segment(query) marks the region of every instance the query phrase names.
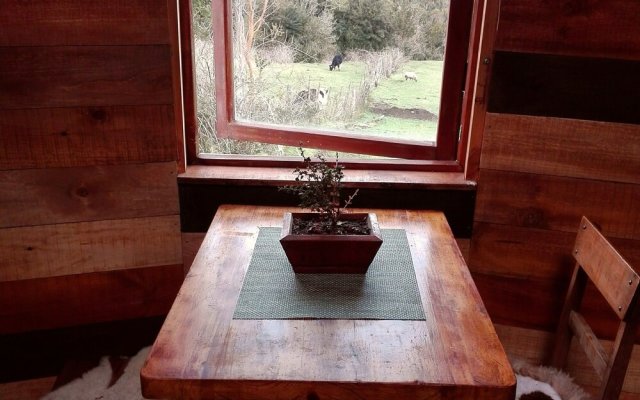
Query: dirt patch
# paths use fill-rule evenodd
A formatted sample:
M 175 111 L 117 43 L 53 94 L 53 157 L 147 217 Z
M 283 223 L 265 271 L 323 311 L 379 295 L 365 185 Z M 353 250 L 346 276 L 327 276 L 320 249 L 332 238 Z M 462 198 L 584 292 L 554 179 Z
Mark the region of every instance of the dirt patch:
M 371 111 L 374 113 L 394 117 L 406 119 L 413 119 L 431 121 L 437 121 L 438 116 L 424 109 L 414 108 L 400 108 L 395 106 L 391 106 L 381 103 L 377 103 L 372 106 Z

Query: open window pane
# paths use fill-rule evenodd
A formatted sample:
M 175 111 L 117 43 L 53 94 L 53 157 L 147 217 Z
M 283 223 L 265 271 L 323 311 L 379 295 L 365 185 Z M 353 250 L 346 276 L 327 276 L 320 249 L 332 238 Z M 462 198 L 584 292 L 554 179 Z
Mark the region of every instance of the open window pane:
M 234 91 L 235 119 L 243 122 L 293 126 L 342 132 L 355 136 L 364 135 L 435 143 L 442 82 L 445 34 L 448 15 L 448 1 L 388 0 L 348 1 L 296 0 L 233 0 L 233 9 Z
M 216 38 L 216 63 L 217 80 L 213 78 L 211 35 L 202 25 L 208 19 L 202 17 L 202 0 L 194 0 L 194 38 L 194 57 L 198 96 L 199 140 L 200 151 L 225 154 L 296 155 L 298 143 L 307 147 L 338 150 L 348 153 L 414 159 L 453 159 L 454 151 L 448 151 L 449 156 L 436 158 L 437 148 L 445 141 L 451 149 L 457 144 L 459 108 L 450 105 L 461 103 L 471 6 L 471 1 L 452 0 L 451 9 L 464 8 L 464 12 L 451 13 L 465 26 L 451 43 L 450 5 L 448 0 L 213 0 L 211 4 Z M 447 90 L 447 75 L 456 77 Z M 217 92 L 216 100 L 206 97 Z

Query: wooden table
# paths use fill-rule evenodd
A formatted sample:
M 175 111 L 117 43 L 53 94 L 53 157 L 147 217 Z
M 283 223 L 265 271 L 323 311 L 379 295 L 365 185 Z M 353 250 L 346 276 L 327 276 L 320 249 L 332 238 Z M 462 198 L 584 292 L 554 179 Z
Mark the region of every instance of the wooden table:
M 232 317 L 260 226 L 281 226 L 283 212 L 291 208 L 244 206 L 222 206 L 218 210 L 200 249 L 141 372 L 144 397 L 170 399 L 345 399 L 513 399 L 515 394 L 515 377 L 445 218 L 441 212 L 398 210 L 368 210 L 376 213 L 382 229 L 405 229 L 409 242 L 426 321 L 374 320 L 234 320 Z

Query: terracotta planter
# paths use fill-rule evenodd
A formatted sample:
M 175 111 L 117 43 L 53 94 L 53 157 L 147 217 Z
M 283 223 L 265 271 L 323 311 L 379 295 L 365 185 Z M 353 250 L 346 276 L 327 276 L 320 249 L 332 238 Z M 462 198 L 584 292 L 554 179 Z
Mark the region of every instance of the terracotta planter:
M 331 273 L 354 274 L 364 274 L 373 260 L 382 243 L 382 239 L 375 214 L 371 213 L 362 213 L 344 214 L 342 219 L 359 219 L 366 216 L 371 233 L 367 235 L 331 235 L 327 234 L 307 235 L 296 235 L 292 234 L 293 218 L 298 217 L 308 218 L 316 214 L 310 213 L 285 213 L 282 233 L 280 242 L 294 271 L 298 273 Z

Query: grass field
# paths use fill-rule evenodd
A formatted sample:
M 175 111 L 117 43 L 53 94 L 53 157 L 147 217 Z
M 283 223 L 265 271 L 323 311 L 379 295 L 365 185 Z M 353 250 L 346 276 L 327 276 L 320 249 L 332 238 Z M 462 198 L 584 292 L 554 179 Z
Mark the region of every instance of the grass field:
M 366 103 L 367 107 L 356 120 L 344 124 L 326 115 L 319 128 L 346 129 L 373 135 L 411 140 L 430 141 L 435 140 L 441 85 L 443 61 L 410 61 L 399 67 L 389 78 L 381 79 L 376 87 L 372 88 Z M 365 65 L 361 62 L 344 62 L 340 70 L 329 71 L 328 65 L 303 63 L 289 64 L 271 64 L 262 71 L 261 78 L 267 83 L 272 96 L 281 96 L 286 89 L 296 91 L 311 88 L 329 88 L 329 102 L 336 102 L 355 87 L 360 86 L 365 78 Z M 405 80 L 404 71 L 414 72 L 418 76 L 418 81 Z M 417 114 L 428 116 L 428 119 L 418 119 Z M 379 111 L 396 107 L 383 113 Z M 333 108 L 327 107 L 328 113 Z

